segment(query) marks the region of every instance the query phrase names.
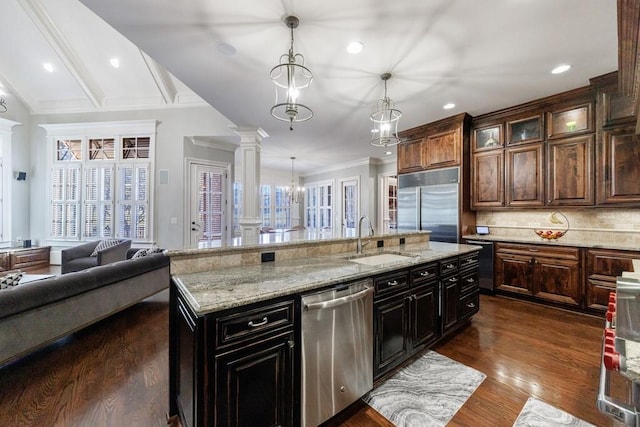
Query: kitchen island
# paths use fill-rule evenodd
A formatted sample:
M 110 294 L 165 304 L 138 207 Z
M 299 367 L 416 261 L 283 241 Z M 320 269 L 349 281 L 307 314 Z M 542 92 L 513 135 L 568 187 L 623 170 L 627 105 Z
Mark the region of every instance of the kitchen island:
M 407 359 L 463 326 L 478 309 L 477 270 L 477 246 L 428 242 L 429 233 L 410 232 L 369 238 L 371 249 L 355 255 L 356 238 L 344 238 L 282 244 L 193 251 L 174 251 L 172 258 L 172 273 L 170 321 L 170 415 L 180 417 L 183 426 L 242 425 L 252 420 L 264 420 L 264 425 L 300 425 L 300 338 L 301 296 L 335 285 L 368 279 L 380 296 L 379 303 L 374 302 L 374 376 L 379 380 Z M 390 257 L 373 258 L 379 254 L 394 255 Z M 380 262 L 358 262 L 366 258 Z

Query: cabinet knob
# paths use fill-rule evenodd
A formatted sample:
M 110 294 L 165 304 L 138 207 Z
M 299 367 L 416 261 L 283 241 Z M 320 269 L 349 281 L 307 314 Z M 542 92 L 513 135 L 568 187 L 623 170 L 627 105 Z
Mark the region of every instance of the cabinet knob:
M 288 343 L 289 348 L 294 348 L 295 344 L 296 343 L 292 340 L 288 340 L 287 345 Z
M 472 302 L 471 302 L 467 304 L 467 307 L 470 308 L 475 308 L 475 304 Z
M 474 278 L 468 278 L 466 281 L 469 283 L 473 283 L 475 282 Z
M 448 279 L 449 282 L 453 283 L 457 282 L 457 278 L 452 278 Z

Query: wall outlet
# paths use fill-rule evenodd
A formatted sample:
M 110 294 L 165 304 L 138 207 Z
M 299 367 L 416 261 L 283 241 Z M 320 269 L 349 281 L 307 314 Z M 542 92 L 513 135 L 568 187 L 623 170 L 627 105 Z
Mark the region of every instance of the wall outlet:
M 381 248 L 384 247 L 384 241 L 382 240 L 378 240 L 377 243 L 377 248 Z
M 275 261 L 275 252 L 264 252 L 266 253 L 261 253 L 261 262 L 271 262 Z
M 399 240 L 399 244 L 402 245 L 406 244 L 405 243 L 405 238 L 400 238 Z

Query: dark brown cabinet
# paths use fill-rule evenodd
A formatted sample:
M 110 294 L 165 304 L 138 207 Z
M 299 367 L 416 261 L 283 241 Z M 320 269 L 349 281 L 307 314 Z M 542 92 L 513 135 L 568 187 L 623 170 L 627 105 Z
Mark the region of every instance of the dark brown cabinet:
M 299 304 L 292 299 L 275 300 L 243 307 L 243 310 L 231 310 L 204 316 L 195 316 L 176 286 L 172 283 L 170 294 L 170 412 L 180 416 L 183 427 L 218 426 L 254 426 L 257 420 L 266 425 L 295 426 L 296 422 L 299 390 L 296 386 L 295 335 L 294 326 Z
M 582 136 L 551 141 L 547 143 L 547 176 L 546 183 L 547 205 L 551 206 L 566 205 L 576 206 L 585 205 L 592 205 L 594 201 L 594 178 L 593 174 L 594 154 L 594 137 L 590 135 Z
M 421 170 L 424 168 L 423 153 L 423 144 L 424 138 L 414 138 L 398 145 L 397 150 L 397 166 L 399 174 L 413 172 Z
M 462 140 L 460 127 L 455 129 L 436 134 L 432 134 L 427 136 L 424 143 L 425 153 L 424 157 L 425 161 L 425 168 L 428 169 L 461 165 L 461 148 Z
M 472 171 L 472 185 L 471 189 L 472 201 L 472 207 L 477 208 L 488 208 L 504 206 L 504 150 L 500 149 L 477 153 L 473 156 Z
M 586 308 L 591 311 L 606 312 L 609 299 L 609 293 L 616 290 L 616 278 L 622 275 L 622 271 L 633 271 L 632 259 L 640 259 L 640 252 L 603 249 L 585 249 L 585 254 L 584 258 L 585 292 Z
M 535 207 L 544 206 L 544 185 L 543 162 L 543 144 L 537 143 L 509 148 L 505 149 L 506 199 L 505 205 L 511 207 Z
M 603 204 L 640 204 L 640 135 L 636 134 L 634 126 L 625 126 L 604 131 L 600 159 L 603 176 L 602 182 L 599 182 L 600 187 L 598 203 Z
M 41 247 L 21 248 L 9 248 L 0 250 L 0 271 L 13 270 L 18 269 L 27 272 L 44 267 L 48 267 L 50 263 L 50 246 L 39 246 Z
M 458 258 L 452 258 L 440 261 L 440 277 L 442 297 L 442 333 L 444 334 L 456 327 L 459 319 L 459 307 L 460 285 L 458 273 Z
M 495 261 L 496 286 L 499 291 L 509 293 L 528 296 L 537 299 L 578 308 L 582 305 L 582 293 L 579 249 L 567 247 L 548 247 L 536 245 L 497 243 L 495 249 L 496 263 Z

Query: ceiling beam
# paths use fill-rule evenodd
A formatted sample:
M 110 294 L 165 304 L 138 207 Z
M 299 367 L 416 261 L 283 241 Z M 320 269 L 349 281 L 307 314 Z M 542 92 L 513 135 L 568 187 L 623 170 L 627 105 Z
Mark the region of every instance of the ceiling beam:
M 162 96 L 165 103 L 168 104 L 175 104 L 177 97 L 177 90 L 169 73 L 152 58 L 141 50 L 139 50 L 142 57 L 148 69 L 151 74 L 156 85 Z
M 69 43 L 47 12 L 40 0 L 18 0 L 19 3 L 47 41 L 57 54 L 59 58 L 89 99 L 93 106 L 97 108 L 101 108 L 104 100 L 104 95 L 99 86 L 93 78 L 83 62 Z

